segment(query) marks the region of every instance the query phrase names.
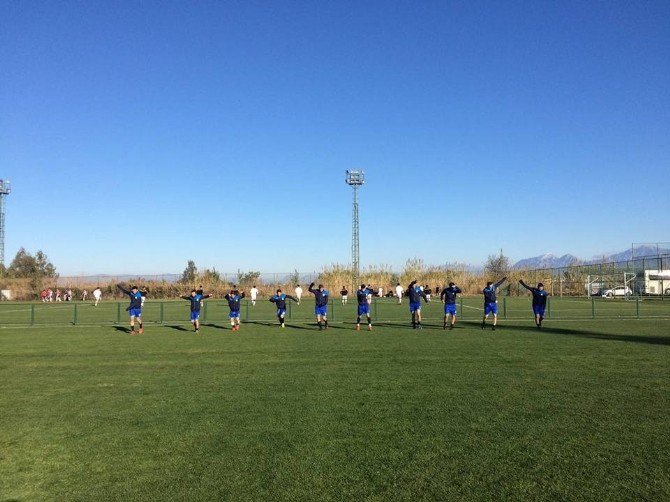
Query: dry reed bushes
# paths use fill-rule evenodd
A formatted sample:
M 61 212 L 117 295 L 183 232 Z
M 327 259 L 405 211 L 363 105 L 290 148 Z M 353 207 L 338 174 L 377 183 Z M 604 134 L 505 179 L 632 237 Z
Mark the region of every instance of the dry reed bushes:
M 388 265 L 367 266 L 360 274 L 360 281 L 375 288 L 382 287 L 385 292 L 394 289 L 397 283 L 406 288 L 412 280 L 417 280 L 420 285 L 428 285 L 432 290 L 437 286 L 443 288 L 450 282 L 456 283 L 466 295 L 475 295 L 480 293 L 487 280 L 496 280 L 500 277 L 489 277 L 485 272 L 469 270 L 465 265 L 429 266 L 419 259 L 408 260 L 400 272 L 396 272 Z M 215 280 L 205 275 L 197 278 L 194 284 L 187 284 L 176 282 L 145 280 L 140 277 L 123 282 L 127 286 L 133 284 L 148 290 L 150 298 L 161 299 L 173 299 L 183 295 L 189 294 L 190 290 L 201 285 L 206 292 L 220 298 L 230 291 L 233 285 L 231 281 Z M 72 289 L 75 300 L 80 300 L 83 290 L 88 290 L 89 296 L 96 287 L 100 287 L 105 298 L 125 298 L 116 288 L 116 282 L 79 284 L 75 287 L 53 279 L 46 279 L 41 286 L 36 288 L 28 279 L 4 279 L 2 289 L 11 289 L 15 300 L 37 300 L 42 288 L 56 289 L 56 284 L 62 291 Z M 527 294 L 526 290 L 518 286 L 517 281 L 522 278 L 529 284 L 543 282 L 548 291 L 553 294 L 559 294 L 558 280 L 552 280 L 550 271 L 522 271 L 516 270 L 509 273 L 508 280 L 502 287 L 503 293 L 512 295 Z M 342 286 L 346 286 L 352 294 L 359 285 L 353 285 L 351 269 L 348 265 L 332 264 L 327 266 L 319 273 L 317 283 L 322 283 L 334 297 L 338 296 Z M 264 283 L 256 282 L 261 297 L 270 297 L 279 286 L 285 293 L 294 295 L 295 283 L 275 284 Z M 572 284 L 565 282 L 560 286 L 565 294 L 584 294 L 583 282 L 579 280 Z M 253 284 L 237 284 L 238 289 L 248 292 Z M 301 284 L 306 296 L 308 284 Z

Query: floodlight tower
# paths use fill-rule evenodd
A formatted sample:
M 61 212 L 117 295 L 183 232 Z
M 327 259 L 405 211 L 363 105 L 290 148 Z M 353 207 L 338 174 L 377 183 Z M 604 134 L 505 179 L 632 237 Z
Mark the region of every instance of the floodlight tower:
M 352 222 L 352 243 L 351 247 L 352 255 L 352 269 L 353 287 L 355 291 L 358 286 L 360 272 L 359 267 L 360 256 L 359 249 L 359 219 L 358 196 L 358 190 L 364 183 L 364 172 L 357 170 L 347 170 L 345 179 L 346 183 L 352 187 L 353 191 Z
M 5 222 L 4 201 L 5 197 L 10 194 L 11 190 L 11 183 L 6 180 L 0 180 L 0 265 L 4 265 L 5 236 Z

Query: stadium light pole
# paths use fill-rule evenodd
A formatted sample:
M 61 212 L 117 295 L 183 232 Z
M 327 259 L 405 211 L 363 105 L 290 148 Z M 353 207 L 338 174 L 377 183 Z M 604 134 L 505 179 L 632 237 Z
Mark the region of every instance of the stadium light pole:
M 352 269 L 353 289 L 356 290 L 358 285 L 360 272 L 359 268 L 360 264 L 359 235 L 359 218 L 358 195 L 358 189 L 365 183 L 364 172 L 359 170 L 347 170 L 345 180 L 348 185 L 352 187 L 353 193 L 352 220 L 352 242 L 351 246 L 352 260 Z
M 5 222 L 4 201 L 7 195 L 9 195 L 11 191 L 11 183 L 6 180 L 0 180 L 0 265 L 4 266 L 5 250 Z

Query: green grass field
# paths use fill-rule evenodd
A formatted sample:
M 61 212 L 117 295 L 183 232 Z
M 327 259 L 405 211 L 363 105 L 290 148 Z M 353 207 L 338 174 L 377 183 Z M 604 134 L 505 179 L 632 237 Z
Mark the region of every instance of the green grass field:
M 426 308 L 428 326 L 417 332 L 394 321 L 407 320 L 406 306 L 384 305 L 389 322 L 380 323 L 372 333 L 353 331 L 352 306 L 336 312 L 332 328 L 321 333 L 308 323 L 313 302 L 301 304 L 284 331 L 272 324 L 272 309 L 262 303 L 238 333 L 226 329 L 224 305 L 215 300 L 209 308 L 210 321 L 196 337 L 183 322 L 188 306 L 175 302 L 164 325 L 148 324 L 145 335 L 130 337 L 124 327 L 112 325 L 115 308 L 80 306 L 92 322 L 110 322 L 110 326 L 6 326 L 9 307 L 0 308 L 0 313 L 0 399 L 0 500 L 212 500 L 307 500 L 528 499 L 669 500 L 670 491 L 670 321 L 661 317 L 654 319 L 560 319 L 560 307 L 541 333 L 531 324 L 527 300 L 493 332 L 476 326 L 477 308 L 452 332 L 441 330 L 439 303 Z M 631 303 L 611 301 L 612 316 Z M 45 324 L 59 310 L 43 311 Z

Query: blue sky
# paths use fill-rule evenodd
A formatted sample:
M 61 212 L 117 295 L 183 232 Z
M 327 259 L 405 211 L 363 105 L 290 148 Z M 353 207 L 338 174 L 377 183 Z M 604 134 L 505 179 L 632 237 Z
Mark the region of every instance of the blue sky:
M 247 2 L 0 2 L 0 177 L 12 180 L 14 190 L 7 202 L 6 262 L 22 247 L 46 252 L 62 274 L 180 272 L 188 259 L 220 270 L 307 271 L 350 260 L 350 190 L 344 183 L 345 169 L 364 168 L 368 181 L 361 194 L 361 262 L 399 267 L 410 257 L 422 257 L 427 263 L 480 262 L 501 248 L 514 260 L 547 252 L 585 256 L 624 249 L 632 242 L 668 241 L 667 188 L 670 168 L 670 2 L 529 2 L 345 1 Z

